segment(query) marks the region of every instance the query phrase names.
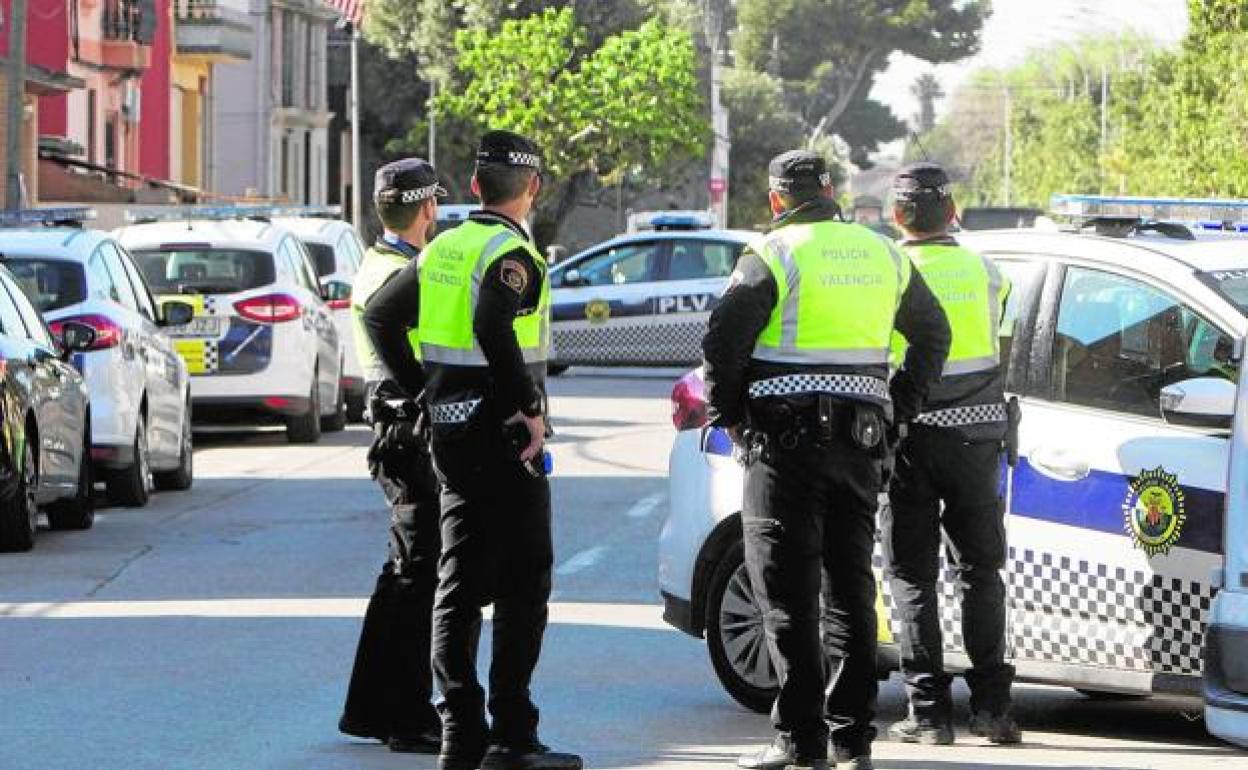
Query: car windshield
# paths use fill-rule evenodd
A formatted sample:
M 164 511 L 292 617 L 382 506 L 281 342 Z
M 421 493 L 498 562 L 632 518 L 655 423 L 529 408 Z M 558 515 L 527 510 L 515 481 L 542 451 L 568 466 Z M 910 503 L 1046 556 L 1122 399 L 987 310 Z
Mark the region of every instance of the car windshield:
M 333 274 L 336 270 L 336 264 L 334 250 L 332 246 L 326 244 L 304 241 L 304 243 L 311 255 L 315 263 L 318 277 L 322 277 Z
M 1231 302 L 1243 315 L 1248 315 L 1248 269 L 1233 269 L 1231 270 L 1220 270 L 1198 273 L 1198 277 L 1205 283 Z
M 55 311 L 85 301 L 87 296 L 84 272 L 82 266 L 75 262 L 36 258 L 8 258 L 3 262 L 11 271 L 17 282 L 39 312 Z
M 155 294 L 191 294 L 232 293 L 263 287 L 276 281 L 273 256 L 265 252 L 225 249 L 197 249 L 185 249 L 136 250 L 133 254 Z

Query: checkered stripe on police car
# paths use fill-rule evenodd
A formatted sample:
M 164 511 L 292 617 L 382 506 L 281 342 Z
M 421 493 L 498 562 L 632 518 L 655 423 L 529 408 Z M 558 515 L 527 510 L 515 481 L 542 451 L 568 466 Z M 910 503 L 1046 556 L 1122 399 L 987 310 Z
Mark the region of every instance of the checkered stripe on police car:
M 433 423 L 442 424 L 462 424 L 468 421 L 481 403 L 481 399 L 474 399 L 465 401 L 442 404 L 430 405 L 430 416 Z
M 805 374 L 801 375 L 789 375 L 757 381 L 750 385 L 748 393 L 750 398 L 760 398 L 768 396 L 779 396 L 803 393 L 824 393 L 849 396 L 864 395 L 886 400 L 889 396 L 887 384 L 884 380 L 874 377 L 851 375 L 823 374 Z
M 217 311 L 217 298 L 214 296 L 205 296 L 203 299 L 203 306 L 205 314 L 210 315 L 215 315 Z
M 939 427 L 956 427 L 988 423 L 1005 422 L 1008 418 L 1006 404 L 991 404 L 950 408 L 923 413 L 916 418 L 914 422 L 925 425 Z
M 701 360 L 701 340 L 706 330 L 705 321 L 648 325 L 620 324 L 556 329 L 553 333 L 554 360 L 563 361 L 586 360 L 600 362 L 626 361 L 643 359 L 652 362 L 695 363 Z
M 218 370 L 219 366 L 219 346 L 217 341 L 213 340 L 203 341 L 203 363 L 204 371 L 209 372 L 214 372 Z
M 1178 675 L 1200 675 L 1203 633 L 1215 592 L 1209 584 L 1158 576 L 1026 549 L 1011 548 L 1007 566 L 1007 593 L 1011 610 L 1011 658 Z M 956 574 L 942 552 L 940 557 L 939 612 L 945 651 L 965 653 L 961 629 L 960 592 Z M 890 581 L 882 580 L 883 601 L 895 639 L 902 633 L 902 616 L 892 596 Z M 877 549 L 875 565 L 883 570 L 883 559 Z

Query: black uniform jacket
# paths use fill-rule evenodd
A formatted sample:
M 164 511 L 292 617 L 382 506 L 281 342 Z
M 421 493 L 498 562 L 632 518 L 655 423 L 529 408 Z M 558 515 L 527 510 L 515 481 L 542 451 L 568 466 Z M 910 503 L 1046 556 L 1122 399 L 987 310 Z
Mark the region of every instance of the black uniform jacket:
M 491 400 L 498 416 L 504 418 L 520 410 L 534 416 L 541 410 L 545 363 L 527 367 L 512 324 L 517 315 L 537 309 L 544 276 L 527 250 L 518 247 L 498 257 L 483 276 L 473 323 L 474 335 L 488 363 L 488 369 L 440 364 L 421 365 L 411 347 L 406 333 L 418 325 L 420 297 L 418 263 L 416 259 L 385 283 L 368 301 L 364 315 L 365 328 L 384 366 L 404 390 L 415 396 L 424 390 L 430 403 L 445 403 L 483 394 Z M 503 224 L 527 240 L 529 236 L 519 224 L 498 213 L 482 211 L 472 213 L 470 219 L 487 224 Z
M 783 364 L 752 359 L 755 343 L 768 322 L 779 297 L 779 289 L 769 268 L 760 256 L 747 247 L 738 261 L 729 287 L 710 317 L 709 330 L 703 342 L 706 389 L 712 423 L 724 427 L 736 427 L 745 421 L 748 383 L 764 379 L 798 373 L 853 373 L 854 367 Z M 910 281 L 897 310 L 895 327 L 910 343 L 902 370 L 893 377 L 890 386 L 893 420 L 901 422 L 909 421 L 920 411 L 929 388 L 938 381 L 951 342 L 950 329 L 945 313 L 917 270 L 912 268 Z M 840 210 L 831 200 L 819 199 L 804 204 L 777 218 L 771 229 L 839 218 Z

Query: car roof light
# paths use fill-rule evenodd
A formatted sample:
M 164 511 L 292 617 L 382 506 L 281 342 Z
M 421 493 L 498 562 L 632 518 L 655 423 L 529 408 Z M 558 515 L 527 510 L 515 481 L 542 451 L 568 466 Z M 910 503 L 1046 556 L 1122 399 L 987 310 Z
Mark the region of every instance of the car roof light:
M 711 212 L 694 210 L 686 211 L 661 211 L 637 212 L 629 216 L 627 229 L 631 232 L 650 229 L 657 230 L 688 230 L 709 229 L 715 226 L 715 218 Z
M 1108 220 L 1112 219 L 1162 222 L 1185 223 L 1199 229 L 1240 230 L 1240 225 L 1248 225 L 1248 200 L 1163 198 L 1055 194 L 1051 197 L 1051 214 L 1083 220 Z
M 247 219 L 268 221 L 276 217 L 337 217 L 341 215 L 341 206 L 305 206 L 262 204 L 227 204 L 199 206 L 158 206 L 126 209 L 125 220 L 133 225 L 159 222 L 205 220 L 218 221 Z
M 17 228 L 39 225 L 48 226 L 81 226 L 84 222 L 96 219 L 97 213 L 93 207 L 56 207 L 32 209 L 0 210 L 0 227 Z

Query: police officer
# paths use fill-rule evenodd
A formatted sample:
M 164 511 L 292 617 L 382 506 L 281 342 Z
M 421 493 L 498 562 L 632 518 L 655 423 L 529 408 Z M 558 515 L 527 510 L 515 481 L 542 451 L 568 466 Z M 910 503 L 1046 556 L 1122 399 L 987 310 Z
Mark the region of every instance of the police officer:
M 364 309 L 375 291 L 416 258 L 437 218 L 437 199 L 446 195 L 432 166 L 422 159 L 410 158 L 383 165 L 375 175 L 375 208 L 385 232 L 366 254 L 353 283 L 352 318 L 357 354 L 365 377 L 375 437 L 368 456 L 370 473 L 378 482 L 391 508 L 390 551 L 367 608 L 339 730 L 346 734 L 385 740 L 393 751 L 437 753 L 440 745 L 440 719 L 432 704 L 432 679 L 430 643 L 433 598 L 437 582 L 437 561 L 440 548 L 437 486 L 426 443 L 416 428 L 417 411 L 411 395 L 391 379 L 374 350 L 363 324 Z
M 771 746 L 737 761 L 744 768 L 828 768 L 829 740 L 836 759 L 860 770 L 869 770 L 876 694 L 876 585 L 872 568 L 876 512 L 889 420 L 912 418 L 939 374 L 950 343 L 945 314 L 908 261 L 890 242 L 862 226 L 842 221 L 824 159 L 807 151 L 789 151 L 769 164 L 770 205 L 775 217 L 770 232 L 744 250 L 703 342 L 708 398 L 714 424 L 726 427 L 738 442 L 746 464 L 743 521 L 746 566 L 763 614 L 767 639 L 781 687 L 771 715 L 778 735 Z M 889 382 L 889 341 L 895 327 L 911 342 L 903 370 Z M 828 573 L 824 645 L 820 638 L 820 592 L 822 570 Z M 834 665 L 830 678 L 824 649 Z
M 1010 285 L 991 261 L 961 246 L 946 230 L 956 213 L 945 170 L 935 164 L 922 163 L 905 168 L 894 181 L 895 219 L 906 237 L 903 246 L 945 309 L 952 329 L 952 346 L 940 383 L 929 392 L 928 401 L 900 445 L 890 493 L 890 506 L 882 521 L 889 574 L 902 619 L 901 662 L 909 698 L 910 716 L 889 729 L 893 739 L 926 744 L 952 744 L 950 678 L 944 671 L 936 584 L 943 529 L 950 559 L 962 587 L 962 626 L 964 642 L 972 665 L 964 676 L 971 691 L 971 732 L 997 743 L 1019 743 L 1020 731 L 1010 714 L 1010 688 L 1014 669 L 1005 662 L 1005 592 L 1000 573 L 1006 553 L 1003 507 L 999 494 L 1001 450 L 1010 423 L 999 359 L 998 330 Z
M 580 757 L 552 752 L 537 739 L 538 710 L 530 698 L 530 679 L 538 659 L 547 619 L 552 563 L 550 488 L 540 463 L 545 436 L 544 383 L 550 324 L 550 286 L 545 262 L 522 225 L 539 191 L 541 160 L 537 146 L 523 137 L 507 131 L 490 131 L 481 139 L 471 188 L 483 206 L 464 223 L 434 239 L 421 256 L 418 269 L 410 266 L 379 291 L 365 315 L 383 360 L 406 387 L 424 386 L 432 427 L 432 452 L 440 481 L 443 549 L 434 615 L 433 653 L 443 726 L 440 770 L 580 769 Z M 488 708 L 493 722 L 486 728 L 485 695 L 475 673 L 483 605 L 494 604 Z M 423 368 L 414 360 L 403 330 L 418 325 Z

